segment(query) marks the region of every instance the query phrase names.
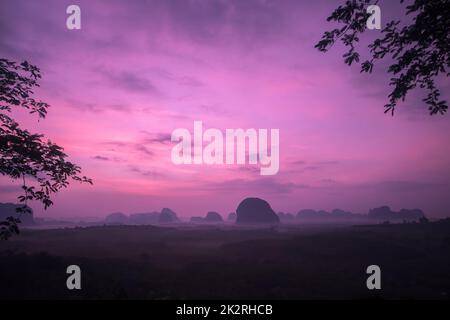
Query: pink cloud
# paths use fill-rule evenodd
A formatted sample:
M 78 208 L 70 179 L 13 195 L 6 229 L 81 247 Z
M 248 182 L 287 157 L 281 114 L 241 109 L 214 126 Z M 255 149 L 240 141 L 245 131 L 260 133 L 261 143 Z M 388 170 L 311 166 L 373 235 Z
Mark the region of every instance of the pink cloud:
M 325 208 L 341 207 L 348 210 L 366 211 L 369 207 L 386 203 L 395 206 L 420 206 L 436 215 L 446 214 L 449 209 L 443 190 L 448 190 L 450 181 L 448 170 L 450 150 L 445 139 L 450 133 L 449 118 L 426 118 L 410 122 L 407 102 L 394 119 L 382 113 L 387 96 L 375 97 L 365 93 L 383 91 L 384 85 L 343 64 L 338 49 L 326 55 L 319 53 L 313 46 L 327 26 L 325 18 L 335 4 L 325 2 L 282 1 L 275 3 L 263 1 L 211 1 L 203 3 L 184 1 L 123 2 L 119 1 L 100 2 L 80 1 L 84 19 L 82 30 L 72 33 L 64 29 L 65 3 L 52 1 L 37 4 L 26 1 L 7 1 L 0 20 L 12 33 L 2 39 L 2 55 L 18 60 L 26 59 L 41 66 L 44 77 L 38 95 L 51 104 L 48 119 L 42 122 L 24 115 L 19 116 L 21 123 L 59 143 L 95 182 L 93 187 L 75 185 L 57 197 L 53 208 L 45 214 L 36 206 L 39 215 L 103 215 L 111 211 L 153 210 L 167 205 L 187 216 L 210 210 L 233 211 L 242 198 L 251 195 L 267 198 L 277 210 L 294 212 L 304 207 Z M 192 130 L 193 120 L 202 120 L 206 127 L 227 128 L 280 128 L 281 156 L 280 174 L 266 179 L 255 172 L 237 167 L 175 166 L 170 161 L 170 145 L 148 137 L 167 137 L 175 128 L 182 127 Z M 13 201 L 12 192 L 0 191 L 1 200 Z M 3 180 L 2 184 L 11 185 L 9 181 Z

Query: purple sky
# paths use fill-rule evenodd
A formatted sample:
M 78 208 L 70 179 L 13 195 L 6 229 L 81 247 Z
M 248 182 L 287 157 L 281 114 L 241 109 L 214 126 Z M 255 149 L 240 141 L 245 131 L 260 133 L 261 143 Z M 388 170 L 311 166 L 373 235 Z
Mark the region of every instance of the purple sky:
M 52 105 L 46 120 L 40 121 L 23 113 L 15 114 L 20 123 L 31 130 L 42 133 L 65 148 L 71 160 L 82 166 L 83 172 L 94 180 L 93 186 L 75 184 L 55 197 L 55 205 L 45 212 L 39 204 L 32 205 L 36 214 L 44 217 L 71 216 L 103 216 L 113 211 L 142 212 L 170 207 L 182 216 L 203 215 L 212 209 L 224 214 L 235 210 L 242 198 L 256 196 L 268 200 L 275 210 L 295 213 L 302 208 L 327 209 L 339 208 L 364 213 L 370 208 L 386 204 L 394 209 L 419 207 L 432 217 L 450 215 L 450 116 L 430 117 L 421 101 L 422 93 L 414 93 L 398 108 L 395 118 L 382 113 L 388 95 L 386 65 L 378 65 L 373 75 L 360 74 L 357 66 L 349 68 L 342 61 L 343 48 L 339 45 L 325 55 L 313 48 L 324 31 L 334 27 L 324 20 L 340 1 L 254 0 L 221 0 L 93 1 L 47 1 L 3 0 L 0 13 L 0 56 L 16 60 L 26 59 L 42 68 L 43 78 L 37 96 Z M 208 128 L 280 128 L 280 172 L 274 176 L 261 176 L 255 166 L 176 166 L 172 164 L 170 135 L 175 128 L 193 129 L 193 120 L 200 120 Z M 66 8 L 70 3 L 81 6 L 82 30 L 72 31 L 65 28 Z M 0 202 L 15 202 L 20 183 L 0 176 Z M 400 6 L 393 6 L 391 1 L 380 1 L 383 22 L 401 17 Z M 441 79 L 440 86 L 445 98 L 449 99 L 449 79 Z M 379 31 L 368 31 L 362 42 L 367 43 L 380 35 Z

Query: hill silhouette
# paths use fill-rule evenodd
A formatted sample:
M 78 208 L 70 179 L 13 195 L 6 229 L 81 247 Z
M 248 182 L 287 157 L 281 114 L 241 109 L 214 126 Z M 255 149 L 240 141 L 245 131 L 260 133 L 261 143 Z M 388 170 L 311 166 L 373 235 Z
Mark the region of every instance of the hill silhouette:
M 172 210 L 168 208 L 163 208 L 159 216 L 158 217 L 158 222 L 161 223 L 174 223 L 179 221 L 177 216 L 175 212 Z
M 210 212 L 209 211 L 204 219 L 205 222 L 216 223 L 223 222 L 222 216 L 218 213 L 213 211 Z
M 236 210 L 237 217 L 235 222 L 238 224 L 277 224 L 281 221 L 268 202 L 262 199 L 258 198 L 246 198 L 239 204 Z
M 232 212 L 228 214 L 227 221 L 231 222 L 235 222 L 236 220 L 237 215 L 236 214 L 235 212 Z

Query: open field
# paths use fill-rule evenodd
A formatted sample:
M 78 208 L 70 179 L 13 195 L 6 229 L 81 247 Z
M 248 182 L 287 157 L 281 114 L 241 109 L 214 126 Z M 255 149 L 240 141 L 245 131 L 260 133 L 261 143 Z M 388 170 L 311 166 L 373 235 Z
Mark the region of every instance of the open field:
M 436 223 L 362 226 L 297 226 L 259 229 L 211 226 L 186 227 L 126 226 L 104 226 L 81 228 L 45 230 L 24 230 L 21 235 L 0 244 L 0 299 L 31 298 L 89 299 L 106 298 L 167 299 L 191 299 L 195 298 L 220 299 L 260 298 L 265 299 L 363 299 L 374 298 L 393 299 L 450 299 L 450 222 L 442 221 Z M 366 287 L 366 267 L 373 264 L 380 265 L 382 272 L 382 290 L 369 291 Z M 82 272 L 82 290 L 66 290 L 66 267 L 72 264 L 80 265 Z

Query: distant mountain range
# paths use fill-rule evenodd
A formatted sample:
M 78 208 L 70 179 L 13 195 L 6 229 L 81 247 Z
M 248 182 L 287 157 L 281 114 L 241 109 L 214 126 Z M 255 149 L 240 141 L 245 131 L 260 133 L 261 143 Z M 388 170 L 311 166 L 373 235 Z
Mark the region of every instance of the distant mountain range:
M 419 209 L 402 209 L 398 212 L 392 211 L 389 206 L 382 206 L 382 207 L 371 209 L 368 214 L 368 218 L 372 220 L 395 221 L 417 221 L 425 217 L 425 215 L 423 211 Z
M 208 212 L 205 217 L 197 216 L 190 218 L 190 223 L 196 224 L 213 223 L 262 224 L 295 223 L 355 223 L 406 222 L 421 221 L 426 218 L 424 212 L 419 209 L 402 209 L 398 212 L 394 211 L 388 206 L 383 206 L 375 208 L 369 210 L 368 214 L 359 214 L 339 209 L 335 209 L 330 212 L 322 210 L 304 209 L 300 210 L 296 215 L 289 213 L 280 212 L 276 214 L 272 209 L 267 201 L 257 198 L 246 198 L 238 206 L 236 212 L 230 213 L 225 221 L 219 213 L 212 211 Z M 121 212 L 115 212 L 107 215 L 103 221 L 88 223 L 81 222 L 77 223 L 64 221 L 56 221 L 38 218 L 34 219 L 33 213 L 20 215 L 21 226 L 48 225 L 94 225 L 103 223 L 109 225 L 139 225 L 180 223 L 181 221 L 173 210 L 164 207 L 160 212 L 156 211 L 139 213 L 133 213 L 128 215 Z M 16 210 L 22 205 L 10 203 L 0 203 L 0 221 L 4 221 L 9 216 L 20 217 Z
M 398 212 L 392 211 L 389 206 L 381 206 L 381 207 L 370 209 L 368 214 L 360 214 L 342 210 L 340 209 L 335 209 L 330 212 L 322 210 L 304 209 L 299 211 L 295 217 L 291 214 L 281 213 L 278 214 L 282 221 L 286 222 L 295 220 L 300 222 L 371 222 L 383 222 L 387 221 L 392 222 L 407 222 L 418 221 L 426 216 L 421 209 L 402 209 Z
M 296 216 L 296 220 L 300 221 L 319 222 L 323 221 L 336 222 L 354 221 L 354 222 L 362 220 L 367 220 L 367 215 L 359 214 L 346 211 L 339 209 L 335 209 L 330 212 L 322 210 L 317 211 L 312 209 L 303 209 L 298 212 Z
M 105 219 L 105 224 L 129 224 L 138 225 L 157 224 L 174 223 L 179 222 L 177 215 L 174 211 L 168 208 L 163 208 L 160 212 L 136 213 L 128 215 L 120 212 L 110 213 Z
M 402 209 L 397 212 L 393 211 L 387 206 L 383 206 L 369 210 L 368 214 L 364 214 L 354 213 L 339 209 L 335 209 L 331 211 L 307 209 L 300 210 L 296 215 L 289 213 L 280 212 L 275 214 L 268 202 L 258 198 L 245 198 L 239 205 L 236 211 L 229 214 L 226 220 L 227 223 L 246 224 L 267 224 L 272 225 L 280 222 L 285 223 L 353 223 L 408 222 L 418 221 L 426 216 L 421 209 Z M 170 209 L 166 208 L 160 212 L 138 213 L 128 215 L 118 212 L 108 215 L 105 219 L 105 224 L 133 224 L 140 225 L 149 224 L 172 223 L 180 222 L 175 212 Z M 225 221 L 219 213 L 210 210 L 204 217 L 200 216 L 194 216 L 190 218 L 189 222 L 194 224 L 217 223 L 225 223 Z

